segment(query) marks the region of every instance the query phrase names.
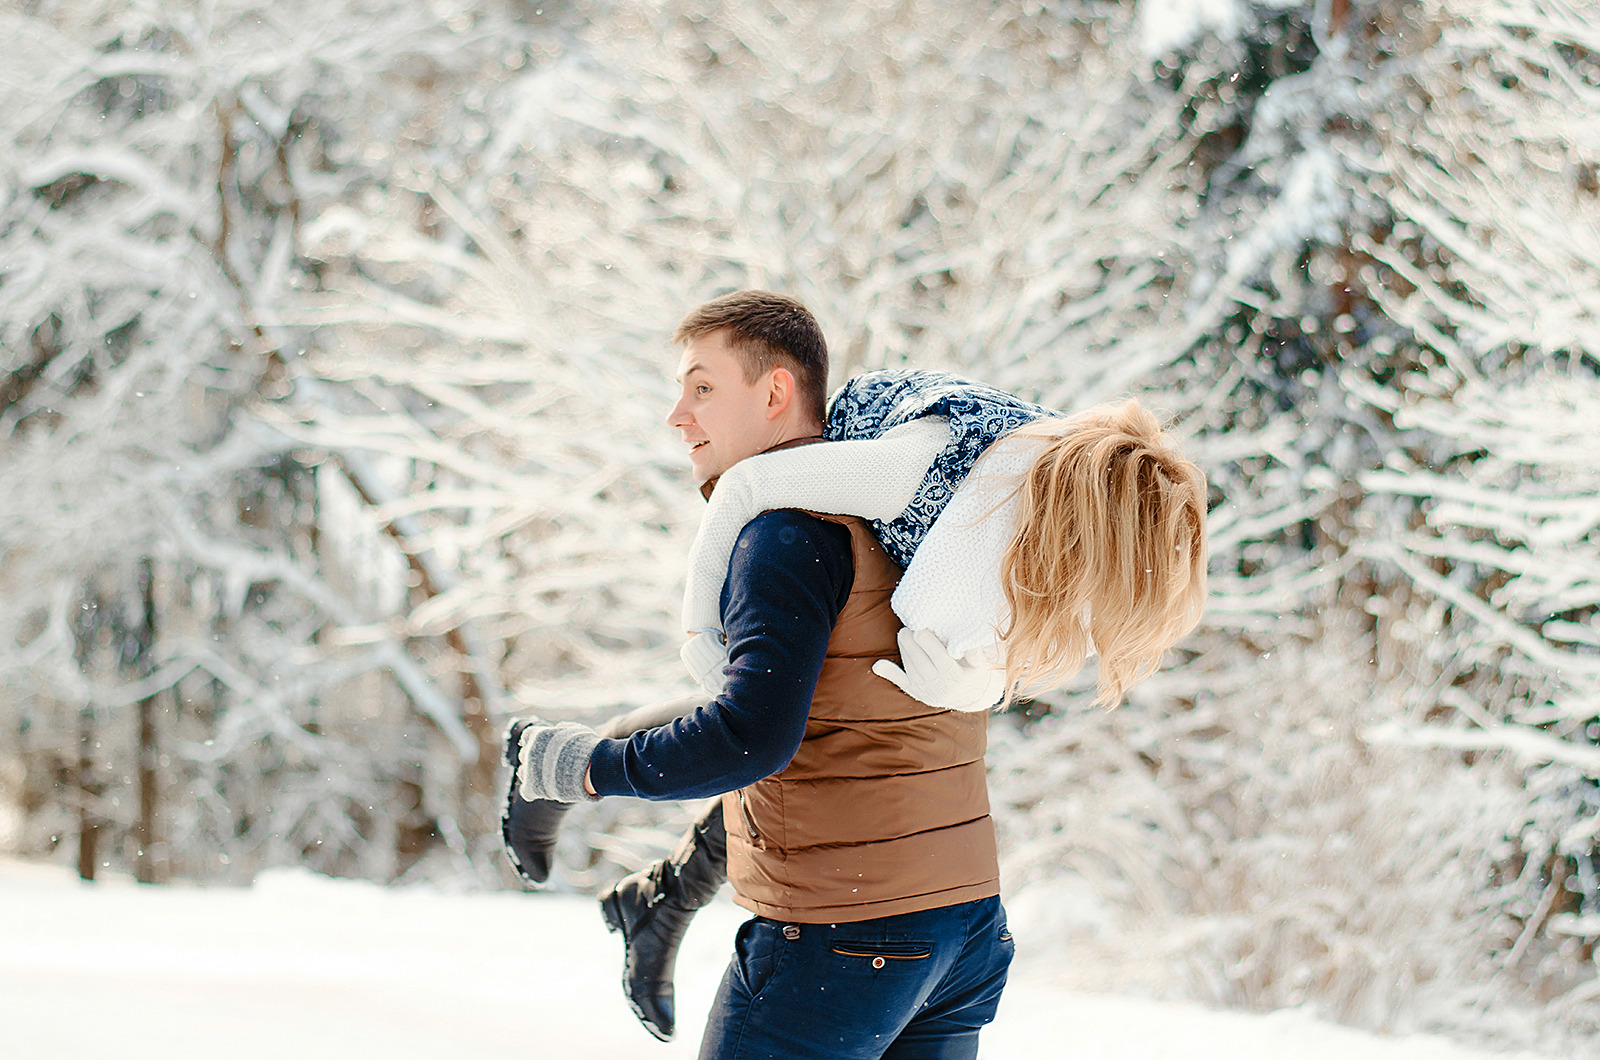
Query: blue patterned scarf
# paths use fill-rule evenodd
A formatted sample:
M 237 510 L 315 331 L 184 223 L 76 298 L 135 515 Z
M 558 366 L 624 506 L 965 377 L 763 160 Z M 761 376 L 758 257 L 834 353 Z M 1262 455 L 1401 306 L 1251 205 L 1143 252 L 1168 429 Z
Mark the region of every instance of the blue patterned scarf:
M 929 415 L 948 416 L 952 435 L 951 443 L 937 456 L 911 504 L 894 520 L 870 523 L 890 556 L 904 569 L 930 527 L 986 448 L 1005 433 L 1042 417 L 1060 415 L 1050 410 L 1021 400 L 1003 391 L 941 372 L 909 370 L 882 370 L 864 373 L 849 380 L 832 396 L 824 437 L 830 440 L 872 439 L 901 424 Z

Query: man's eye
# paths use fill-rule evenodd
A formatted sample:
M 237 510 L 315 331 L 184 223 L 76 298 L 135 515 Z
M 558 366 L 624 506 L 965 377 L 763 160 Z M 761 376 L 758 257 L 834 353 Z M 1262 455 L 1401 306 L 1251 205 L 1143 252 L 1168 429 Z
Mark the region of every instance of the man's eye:
M 697 386 L 695 389 L 697 394 L 704 394 L 709 392 L 710 388 L 707 386 L 702 384 Z

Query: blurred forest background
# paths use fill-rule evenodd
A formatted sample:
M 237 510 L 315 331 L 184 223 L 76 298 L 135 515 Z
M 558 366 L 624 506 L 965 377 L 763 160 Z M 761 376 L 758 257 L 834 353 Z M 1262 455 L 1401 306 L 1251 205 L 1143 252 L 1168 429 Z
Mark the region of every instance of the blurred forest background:
M 1083 684 L 997 719 L 989 761 L 1010 899 L 1095 985 L 1260 1009 L 1301 1004 L 1368 1028 L 1594 1042 L 1600 1033 L 1600 29 L 1586 0 L 916 0 L 808 3 L 599 0 L 5 0 L 0 18 L 0 852 L 159 881 L 245 882 L 268 866 L 454 887 L 514 887 L 498 846 L 499 735 L 511 714 L 588 719 L 689 688 L 676 658 L 681 562 L 700 507 L 666 414 L 675 359 L 666 338 L 686 307 L 736 286 L 782 288 L 814 307 L 835 349 L 835 377 L 902 363 L 952 369 L 1066 410 L 1131 393 L 1166 411 L 1211 479 L 1212 597 L 1204 623 L 1122 709 L 1092 710 Z M 693 808 L 613 801 L 581 809 L 565 840 L 557 888 L 590 890 L 660 852 Z

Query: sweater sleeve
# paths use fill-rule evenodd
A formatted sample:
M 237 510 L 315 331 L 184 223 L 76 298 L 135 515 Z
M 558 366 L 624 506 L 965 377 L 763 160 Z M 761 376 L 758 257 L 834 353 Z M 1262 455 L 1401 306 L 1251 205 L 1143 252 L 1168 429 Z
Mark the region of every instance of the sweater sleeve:
M 722 612 L 728 643 L 728 677 L 723 693 L 693 713 L 625 740 L 602 740 L 590 762 L 590 782 L 598 795 L 634 795 L 649 799 L 682 799 L 715 795 L 747 785 L 785 768 L 799 747 L 832 630 L 854 579 L 848 529 L 797 511 L 783 510 L 764 513 L 745 525 L 733 548 L 722 596 Z
M 995 443 L 953 496 L 926 535 L 895 590 L 891 605 L 907 628 L 931 630 L 956 658 L 979 649 L 997 663 L 1004 659 L 999 634 L 1010 622 L 1010 608 L 1004 595 L 1002 569 L 1004 553 L 1016 531 L 1021 507 L 1019 487 L 1044 442 L 1033 438 L 1012 436 Z

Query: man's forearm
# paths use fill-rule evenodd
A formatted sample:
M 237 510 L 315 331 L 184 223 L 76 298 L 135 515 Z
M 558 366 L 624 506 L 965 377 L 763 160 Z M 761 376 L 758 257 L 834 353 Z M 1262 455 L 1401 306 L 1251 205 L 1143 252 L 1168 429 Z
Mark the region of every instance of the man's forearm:
M 638 732 L 664 725 L 695 710 L 706 703 L 706 697 L 695 693 L 638 708 L 625 714 L 620 715 L 597 727 L 600 736 L 612 739 L 625 739 Z M 591 780 L 592 768 L 586 768 L 583 780 L 584 791 L 591 798 L 598 797 Z
M 849 530 L 800 512 L 768 512 L 751 523 L 740 537 L 725 587 L 724 613 L 729 641 L 728 683 L 722 695 L 662 725 L 640 731 L 625 739 L 605 740 L 595 749 L 588 778 L 600 795 L 623 794 L 650 799 L 694 798 L 720 794 L 784 769 L 803 737 L 810 702 L 835 621 L 849 590 L 852 563 Z

